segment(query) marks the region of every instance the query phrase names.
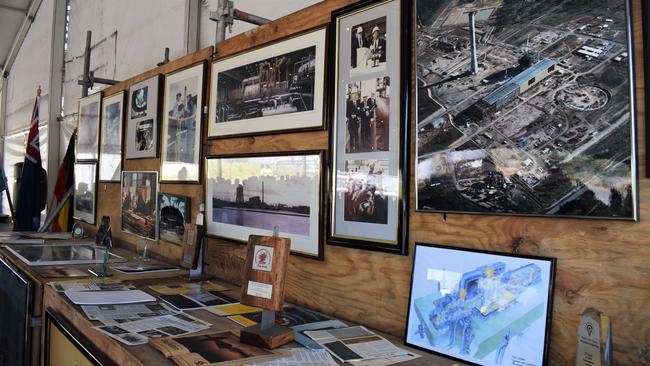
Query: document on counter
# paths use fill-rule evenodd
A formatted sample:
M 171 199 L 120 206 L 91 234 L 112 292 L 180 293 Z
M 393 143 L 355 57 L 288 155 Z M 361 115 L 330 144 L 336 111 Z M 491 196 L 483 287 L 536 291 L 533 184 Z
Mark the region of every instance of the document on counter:
M 420 355 L 410 352 L 406 351 L 408 354 L 398 356 L 368 360 L 360 361 L 354 361 L 350 363 L 355 366 L 387 366 L 409 361 L 421 357 Z
M 159 296 L 161 300 L 169 304 L 174 308 L 182 311 L 189 310 L 199 309 L 210 306 L 236 303 L 237 300 L 223 294 L 213 291 L 205 292 L 187 294 L 173 295 L 163 295 Z
M 330 352 L 335 357 L 343 362 L 361 361 L 405 355 L 407 351 L 397 347 L 384 338 L 368 330 L 362 326 L 357 326 L 353 327 L 324 330 L 306 331 L 304 333 Z
M 310 350 L 303 348 L 295 348 L 287 350 L 287 351 L 291 352 L 291 356 L 269 361 L 250 364 L 246 366 L 338 366 L 338 365 L 326 350 L 322 350 L 318 351 Z
M 325 330 L 330 329 L 343 328 L 348 327 L 346 324 L 339 320 L 329 320 L 325 321 L 298 325 L 291 328 L 294 330 L 294 340 L 301 345 L 310 349 L 323 349 L 323 347 L 309 337 L 305 335 L 305 331 L 314 330 Z
M 49 285 L 58 292 L 73 291 L 122 291 L 129 290 L 131 287 L 118 281 L 84 280 L 80 280 L 76 281 L 53 282 Z
M 228 290 L 227 288 L 218 284 L 213 283 L 209 281 L 203 281 L 205 282 L 182 283 L 159 285 L 152 285 L 148 287 L 160 294 L 165 295 L 176 295 L 185 294 L 198 293 L 206 291 L 223 291 Z
M 155 302 L 156 298 L 140 290 L 112 291 L 70 291 L 68 290 L 63 293 L 75 304 L 80 305 L 95 305 L 118 304 L 127 304 L 151 302 Z
M 153 317 L 178 314 L 178 312 L 161 303 L 153 304 L 114 305 L 82 305 L 81 307 L 88 319 L 101 322 L 105 325 L 115 325 L 124 323 Z
M 211 325 L 199 319 L 187 314 L 180 313 L 180 314 L 169 315 L 144 319 L 117 325 L 108 325 L 93 327 L 95 329 L 127 345 L 138 345 L 148 343 L 150 338 L 154 338 L 185 335 L 209 329 Z
M 259 312 L 263 311 L 261 308 L 245 305 L 239 303 L 230 304 L 214 306 L 204 308 L 207 310 L 217 315 L 222 316 L 229 316 Z

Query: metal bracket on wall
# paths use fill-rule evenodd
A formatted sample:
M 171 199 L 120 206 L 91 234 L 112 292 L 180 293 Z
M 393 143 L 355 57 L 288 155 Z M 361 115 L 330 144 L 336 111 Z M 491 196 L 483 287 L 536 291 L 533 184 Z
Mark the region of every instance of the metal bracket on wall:
M 91 47 L 92 31 L 87 31 L 86 43 L 85 47 L 84 58 L 84 65 L 82 79 L 78 81 L 78 84 L 82 86 L 82 97 L 88 97 L 88 90 L 92 88 L 96 82 L 97 83 L 107 85 L 114 85 L 120 82 L 120 81 L 96 77 L 94 75 L 94 71 L 90 71 Z
M 157 63 L 158 68 L 159 67 L 168 63 L 169 63 L 169 47 L 166 47 L 164 53 L 164 58 L 161 62 Z
M 218 3 L 216 11 L 211 11 L 209 15 L 209 19 L 216 22 L 216 31 L 215 44 L 218 44 L 224 40 L 225 40 L 226 28 L 228 28 L 229 32 L 232 32 L 232 27 L 234 20 L 238 20 L 257 25 L 265 24 L 271 22 L 271 20 L 248 13 L 234 8 L 234 2 L 231 0 L 218 0 Z

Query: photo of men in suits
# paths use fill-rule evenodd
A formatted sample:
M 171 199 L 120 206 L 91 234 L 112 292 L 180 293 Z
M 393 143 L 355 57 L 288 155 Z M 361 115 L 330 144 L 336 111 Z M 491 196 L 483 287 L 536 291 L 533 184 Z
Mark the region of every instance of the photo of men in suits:
M 381 17 L 352 27 L 350 31 L 351 35 L 351 39 L 350 70 L 351 76 L 372 73 L 385 70 L 387 58 L 386 29 L 386 17 Z
M 389 151 L 389 135 L 390 97 L 389 93 L 390 87 L 390 77 L 381 77 L 362 81 L 348 85 L 348 95 L 346 109 L 346 153 L 358 153 L 382 151 Z

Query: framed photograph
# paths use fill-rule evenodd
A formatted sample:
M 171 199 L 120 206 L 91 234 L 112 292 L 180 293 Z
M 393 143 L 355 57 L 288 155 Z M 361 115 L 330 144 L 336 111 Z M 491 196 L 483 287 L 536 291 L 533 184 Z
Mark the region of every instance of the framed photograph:
M 321 227 L 322 219 L 321 208 L 321 191 L 323 151 L 286 153 L 259 155 L 208 157 L 206 163 L 206 226 L 208 235 L 231 239 L 246 243 L 250 235 L 273 236 L 274 227 L 278 227 L 280 236 L 291 239 L 291 249 L 293 253 L 319 259 L 323 259 Z
M 326 28 L 321 28 L 224 59 L 217 60 L 212 64 L 208 137 L 221 137 L 237 135 L 260 134 L 324 128 L 324 93 L 326 61 Z
M 121 196 L 121 230 L 148 239 L 157 240 L 158 212 L 157 206 L 158 186 L 158 172 L 138 171 L 122 171 Z
M 96 194 L 97 172 L 97 163 L 93 162 L 77 162 L 74 167 L 75 186 L 74 197 L 74 207 L 73 214 L 74 218 L 85 222 L 92 225 L 95 225 L 96 207 Z
M 181 246 L 185 230 L 185 225 L 191 222 L 190 213 L 190 198 L 185 196 L 181 196 L 164 193 L 160 193 L 158 197 L 159 217 L 160 217 L 159 230 L 159 239 L 167 241 Z
M 541 366 L 547 364 L 553 302 L 554 275 L 556 262 L 554 258 L 526 256 L 455 248 L 435 245 L 416 243 L 408 309 L 405 343 L 410 346 L 474 365 L 495 366 L 520 364 Z
M 123 114 L 124 92 L 121 92 L 102 99 L 102 114 L 100 155 L 99 164 L 99 181 L 120 181 L 122 156 L 122 134 Z
M 202 122 L 203 90 L 203 82 L 206 64 L 202 62 L 165 76 L 164 102 L 164 111 L 162 133 L 163 137 L 161 155 L 162 153 L 161 181 L 200 182 L 200 159 Z
M 78 117 L 78 133 L 76 159 L 78 161 L 98 161 L 99 139 L 100 114 L 101 92 L 99 92 L 79 100 Z
M 156 75 L 152 77 L 131 86 L 128 92 L 127 125 L 126 140 L 125 144 L 126 148 L 126 159 L 151 158 L 156 158 L 158 150 L 158 131 L 160 110 L 159 105 L 159 101 L 161 97 L 161 75 Z
M 642 4 L 642 13 L 643 35 L 644 67 L 644 85 L 646 86 L 650 85 L 650 4 L 645 0 Z M 650 149 L 646 148 L 646 161 L 646 177 L 650 177 Z M 645 93 L 645 112 L 650 111 L 650 93 Z M 650 142 L 650 129 L 646 128 L 645 131 L 645 141 L 647 147 Z
M 521 3 L 505 2 L 487 6 L 482 2 L 467 4 L 417 1 L 417 107 L 416 198 L 418 212 L 465 213 L 638 220 L 638 189 L 635 115 L 632 72 L 631 23 L 628 0 L 595 0 L 590 2 L 568 1 L 561 6 L 541 1 Z
M 386 0 L 382 1 L 361 1 L 332 13 L 332 68 L 332 121 L 330 137 L 330 174 L 328 243 L 374 250 L 386 251 L 406 255 L 408 250 L 408 174 L 410 75 L 410 41 L 408 1 Z

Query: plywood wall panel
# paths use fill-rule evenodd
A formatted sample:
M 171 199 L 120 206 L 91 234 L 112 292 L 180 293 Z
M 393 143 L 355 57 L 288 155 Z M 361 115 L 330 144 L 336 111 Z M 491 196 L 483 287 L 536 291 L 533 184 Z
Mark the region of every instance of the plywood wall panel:
M 557 257 L 558 261 L 551 341 L 551 365 L 569 365 L 574 364 L 578 318 L 587 307 L 595 307 L 609 315 L 613 323 L 615 361 L 622 365 L 650 365 L 650 180 L 644 178 L 645 124 L 640 0 L 633 0 L 635 48 L 638 131 L 639 182 L 641 222 L 451 214 L 447 215 L 415 212 L 414 179 L 412 170 L 410 186 L 410 257 L 325 245 L 325 261 L 318 261 L 295 256 L 290 256 L 286 290 L 287 300 L 345 319 L 354 320 L 393 334 L 402 335 L 405 321 L 414 242 L 440 243 L 459 247 Z M 329 22 L 331 10 L 352 2 L 345 0 L 329 0 L 228 40 L 218 47 L 218 57 L 224 57 Z M 324 131 L 210 140 L 205 142 L 204 153 L 212 155 L 327 149 L 329 135 Z M 221 239 L 209 238 L 207 261 L 209 273 L 233 283 L 240 283 L 245 257 L 245 245 Z M 99 214 L 109 213 L 119 218 L 119 185 L 109 184 L 105 192 L 99 191 Z M 202 185 L 163 185 L 162 191 L 192 196 L 193 215 L 204 194 Z M 125 161 L 126 169 L 158 169 L 159 159 L 148 161 Z M 181 248 L 162 242 L 155 251 L 178 260 Z M 131 243 L 135 241 L 131 235 L 117 232 L 117 236 Z M 209 51 L 199 55 L 187 56 L 193 60 L 209 58 Z M 125 85 L 148 78 L 151 72 L 128 81 Z M 179 65 L 168 64 L 163 67 L 167 73 Z M 117 85 L 110 92 L 122 90 Z M 412 142 L 416 132 L 412 129 Z M 411 154 L 411 167 L 415 157 Z

